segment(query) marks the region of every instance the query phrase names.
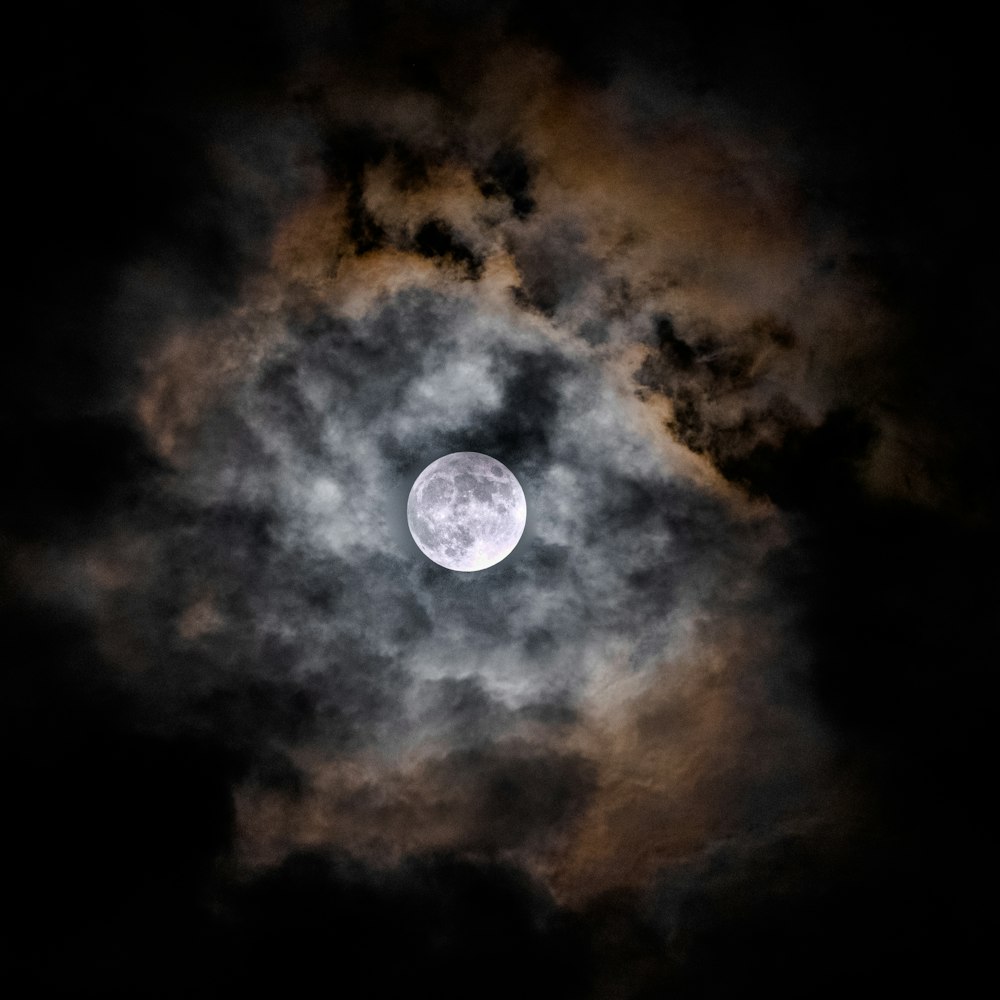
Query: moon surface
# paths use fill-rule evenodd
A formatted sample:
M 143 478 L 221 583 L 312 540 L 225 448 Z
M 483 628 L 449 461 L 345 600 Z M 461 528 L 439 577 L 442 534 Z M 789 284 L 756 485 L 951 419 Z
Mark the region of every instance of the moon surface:
M 468 572 L 483 570 L 503 560 L 514 548 L 522 535 L 526 521 L 526 499 L 519 482 L 506 466 L 489 456 L 474 452 L 457 452 L 439 458 L 424 469 L 414 482 L 407 502 L 407 519 L 410 532 L 421 551 L 437 564 L 452 570 Z

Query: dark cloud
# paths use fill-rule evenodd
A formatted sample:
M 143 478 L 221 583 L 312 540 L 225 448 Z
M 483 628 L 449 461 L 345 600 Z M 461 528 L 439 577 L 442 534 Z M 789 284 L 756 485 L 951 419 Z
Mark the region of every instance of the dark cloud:
M 861 488 L 861 466 L 869 451 L 876 433 L 875 429 L 857 413 L 844 408 L 830 413 L 818 427 L 797 426 L 787 407 L 779 409 L 776 417 L 783 432 L 779 444 L 754 440 L 750 433 L 745 434 L 751 447 L 742 454 L 731 446 L 719 463 L 721 471 L 754 492 L 765 494 L 780 505 L 793 509 L 832 511 L 841 505 L 855 501 Z
M 568 823 L 579 818 L 595 788 L 596 770 L 591 762 L 582 757 L 535 752 L 527 748 L 513 747 L 513 751 L 501 747 L 487 750 L 479 749 L 458 750 L 428 766 L 425 779 L 444 788 L 462 788 L 462 801 L 475 803 L 475 809 L 463 825 L 462 848 L 491 853 L 530 845 L 534 839 L 558 837 Z
M 551 226 L 541 233 L 517 234 L 514 238 L 514 258 L 523 279 L 518 291 L 524 305 L 536 309 L 546 316 L 553 316 L 560 305 L 570 304 L 597 270 L 596 264 L 581 247 L 585 236 L 570 225 L 563 227 Z
M 584 991 L 587 987 L 586 941 L 571 916 L 558 910 L 544 894 L 514 869 L 437 857 L 415 859 L 393 872 L 375 872 L 351 862 L 301 854 L 288 860 L 281 868 L 234 891 L 224 912 L 218 974 L 249 989 L 271 988 L 303 993 L 330 978 L 378 997 L 425 989 L 441 997 L 462 997 L 474 981 L 484 997 L 502 997 L 514 989 L 533 997 L 563 990 Z
M 769 370 L 779 365 L 784 354 L 796 346 L 795 332 L 770 317 L 758 319 L 732 340 L 723 340 L 709 331 L 697 328 L 680 335 L 671 317 L 659 317 L 653 331 L 654 348 L 634 376 L 639 386 L 664 393 L 671 401 L 672 413 L 666 424 L 675 436 L 694 451 L 709 456 L 723 474 L 755 493 L 764 493 L 780 503 L 784 501 L 780 470 L 785 462 L 795 483 L 822 492 L 823 486 L 813 475 L 798 476 L 803 452 L 821 446 L 849 416 L 846 412 L 830 416 L 822 428 L 814 428 L 800 408 L 788 399 L 780 381 L 775 380 L 769 394 L 761 395 L 761 385 L 767 385 Z M 863 458 L 865 439 L 856 448 L 855 460 Z M 816 468 L 825 460 L 817 452 Z
M 415 245 L 421 255 L 430 258 L 447 259 L 463 267 L 470 278 L 478 278 L 482 271 L 483 263 L 466 245 L 456 238 L 446 225 L 432 219 L 421 226 L 415 237 Z
M 515 147 L 501 147 L 492 156 L 482 174 L 479 189 L 484 196 L 491 197 L 502 195 L 510 199 L 514 215 L 520 219 L 525 219 L 535 209 L 535 202 L 530 193 L 532 177 L 532 172 L 524 153 Z
M 568 371 L 567 362 L 555 352 L 515 352 L 498 353 L 493 362 L 503 379 L 498 408 L 485 420 L 479 420 L 474 428 L 462 429 L 456 440 L 467 447 L 454 447 L 455 451 L 474 450 L 502 455 L 520 468 L 536 467 L 550 457 L 552 429 L 557 421 L 560 397 L 560 383 Z

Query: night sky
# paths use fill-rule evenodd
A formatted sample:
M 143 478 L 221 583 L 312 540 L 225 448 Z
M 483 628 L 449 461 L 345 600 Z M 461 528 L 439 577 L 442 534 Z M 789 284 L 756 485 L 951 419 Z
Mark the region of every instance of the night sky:
M 69 2 L 23 12 L 8 25 L 4 75 L 6 298 L 2 395 L 3 755 L 6 787 L 5 972 L 31 995 L 519 998 L 638 1000 L 659 997 L 968 995 L 986 961 L 993 705 L 986 692 L 995 610 L 997 476 L 992 134 L 984 28 L 970 21 L 898 19 L 848 4 L 790 21 L 751 5 L 317 1 L 296 3 L 145 3 L 126 13 Z M 528 499 L 528 528 L 510 557 L 480 573 L 452 573 L 424 557 L 406 530 L 406 494 L 424 466 L 453 451 L 486 452 L 514 471 Z

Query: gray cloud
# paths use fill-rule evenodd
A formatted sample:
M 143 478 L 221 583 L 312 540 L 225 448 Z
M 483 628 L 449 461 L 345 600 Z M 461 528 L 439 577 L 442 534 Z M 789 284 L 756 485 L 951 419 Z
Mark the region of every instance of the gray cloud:
M 784 756 L 794 750 L 809 763 L 825 759 L 825 735 L 795 677 L 802 650 L 772 638 L 793 616 L 766 560 L 788 543 L 791 527 L 780 511 L 725 481 L 737 462 L 821 424 L 833 403 L 856 394 L 837 381 L 862 353 L 863 332 L 830 338 L 868 307 L 865 291 L 816 262 L 848 251 L 836 232 L 800 224 L 782 156 L 738 133 L 733 116 L 685 97 L 674 129 L 622 112 L 635 95 L 627 78 L 601 87 L 563 82 L 551 57 L 515 43 L 460 71 L 466 99 L 458 106 L 438 88 L 346 85 L 349 64 L 301 69 L 299 98 L 271 131 L 274 107 L 244 112 L 217 129 L 213 164 L 232 186 L 226 239 L 246 250 L 231 297 L 188 307 L 184 274 L 131 267 L 110 323 L 144 317 L 129 405 L 160 465 L 131 505 L 81 543 L 64 596 L 94 616 L 106 655 L 123 669 L 156 729 L 211 733 L 255 762 L 237 792 L 247 857 L 270 862 L 306 843 L 395 858 L 406 848 L 513 852 L 568 893 L 654 870 L 659 850 L 687 851 L 724 830 L 717 804 L 750 787 L 735 827 L 782 816 Z M 425 560 L 406 531 L 405 500 L 414 477 L 440 455 L 467 449 L 493 455 L 516 473 L 528 497 L 528 530 L 510 557 L 479 575 L 453 574 Z M 677 823 L 666 849 L 654 835 L 648 857 L 623 833 L 616 848 L 593 829 L 621 831 L 624 816 L 644 830 Z M 700 707 L 691 725 L 645 709 L 672 699 Z M 516 107 L 496 99 L 500 79 L 521 96 Z M 735 704 L 765 729 L 734 726 Z M 555 844 L 577 837 L 559 872 Z M 758 752 L 764 778 L 738 763 Z M 765 663 L 772 683 L 746 685 Z M 614 850 L 633 853 L 627 873 Z M 503 805 L 515 786 L 525 803 Z
M 721 503 L 663 465 L 654 442 L 627 424 L 628 401 L 609 389 L 590 365 L 507 317 L 485 318 L 469 305 L 426 291 L 392 297 L 358 320 L 316 318 L 293 335 L 253 379 L 218 398 L 172 486 L 180 506 L 163 544 L 161 574 L 153 592 L 182 610 L 200 600 L 209 601 L 211 624 L 176 640 L 208 656 L 255 664 L 254 670 L 307 683 L 318 706 L 337 703 L 340 720 L 357 717 L 352 728 L 374 742 L 391 722 L 400 738 L 419 721 L 406 706 L 408 684 L 427 680 L 475 678 L 489 696 L 514 709 L 538 703 L 571 704 L 583 697 L 590 677 L 613 656 L 633 670 L 648 669 L 666 654 L 675 615 L 696 593 L 702 601 L 719 585 L 719 566 L 753 558 L 754 534 L 730 525 Z M 402 527 L 401 498 L 416 470 L 440 454 L 465 449 L 485 451 L 508 463 L 523 480 L 534 528 L 508 561 L 472 578 L 445 572 L 421 558 Z

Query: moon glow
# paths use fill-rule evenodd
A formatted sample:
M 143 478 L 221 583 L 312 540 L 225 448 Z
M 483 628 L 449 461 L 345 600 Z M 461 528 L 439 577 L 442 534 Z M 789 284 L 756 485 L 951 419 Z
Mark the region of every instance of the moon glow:
M 474 452 L 457 452 L 439 458 L 424 469 L 414 482 L 407 503 L 407 521 L 410 532 L 421 551 L 437 564 L 452 570 L 468 572 L 485 569 L 503 560 L 514 548 L 522 535 L 526 521 L 526 500 L 519 482 L 506 466 L 489 456 Z

